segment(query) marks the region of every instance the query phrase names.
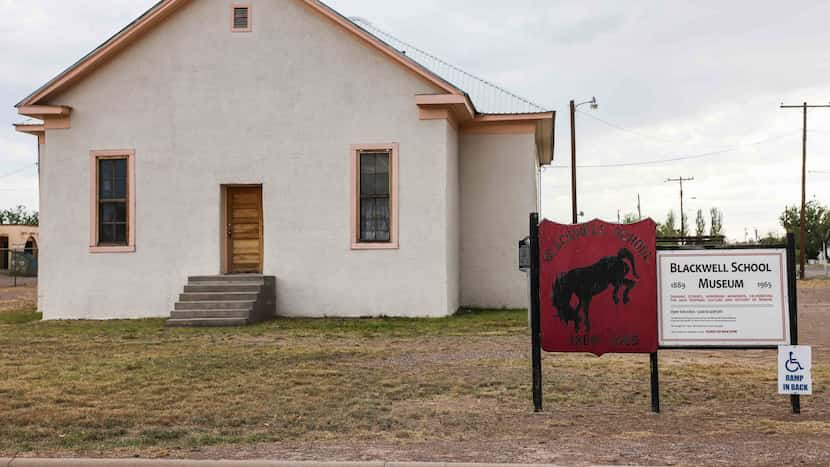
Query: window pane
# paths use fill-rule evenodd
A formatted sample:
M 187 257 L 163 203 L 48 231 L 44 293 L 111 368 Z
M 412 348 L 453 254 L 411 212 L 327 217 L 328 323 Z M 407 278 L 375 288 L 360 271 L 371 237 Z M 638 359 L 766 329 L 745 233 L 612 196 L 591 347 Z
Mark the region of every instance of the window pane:
M 114 198 L 126 198 L 127 194 L 127 177 L 115 177 L 115 183 Z
M 360 155 L 360 191 L 361 195 L 365 195 L 372 194 L 372 187 L 375 162 L 374 155 L 365 153 Z
M 115 209 L 115 205 L 112 203 L 101 203 L 100 208 L 100 221 L 106 223 L 115 221 L 115 215 L 116 217 Z
M 382 197 L 361 198 L 360 222 L 361 228 L 361 241 L 366 241 L 370 242 L 377 241 L 390 241 L 389 224 L 389 198 Z
M 126 178 L 127 174 L 127 159 L 114 159 L 112 161 L 115 167 L 115 176 L 121 178 Z
M 126 203 L 121 202 L 114 205 L 115 207 L 115 216 L 114 221 L 119 222 L 127 222 L 127 214 Z
M 112 179 L 114 176 L 114 164 L 112 159 L 99 159 L 99 178 L 106 179 Z
M 99 182 L 100 193 L 99 194 L 100 198 L 105 199 L 110 199 L 115 197 L 114 188 L 112 178 L 102 178 Z
M 109 223 L 103 223 L 100 225 L 99 236 L 99 243 L 115 243 L 114 225 Z
M 389 170 L 388 155 L 382 154 L 377 156 L 375 169 L 376 169 L 374 180 L 374 193 L 381 195 L 389 195 Z
M 115 242 L 120 243 L 127 243 L 127 227 L 126 223 L 115 224 Z

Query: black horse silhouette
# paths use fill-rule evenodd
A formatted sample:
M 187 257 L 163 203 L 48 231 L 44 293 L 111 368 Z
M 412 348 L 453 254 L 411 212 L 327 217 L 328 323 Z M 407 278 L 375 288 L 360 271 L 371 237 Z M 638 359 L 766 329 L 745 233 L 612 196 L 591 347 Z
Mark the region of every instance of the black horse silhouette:
M 604 257 L 592 265 L 571 270 L 558 276 L 553 286 L 552 295 L 552 302 L 557 311 L 557 316 L 566 324 L 570 321 L 574 322 L 575 331 L 579 332 L 581 320 L 579 314 L 580 309 L 584 317 L 586 331 L 590 331 L 589 309 L 592 298 L 606 290 L 609 286 L 613 286 L 613 300 L 615 304 L 619 303 L 619 287 L 624 287 L 622 299 L 624 304 L 629 303 L 629 292 L 636 285 L 635 281 L 625 278 L 630 270 L 635 278 L 640 278 L 637 274 L 633 255 L 627 248 L 621 248 L 617 255 Z M 574 294 L 578 300 L 576 307 L 572 307 L 570 302 Z

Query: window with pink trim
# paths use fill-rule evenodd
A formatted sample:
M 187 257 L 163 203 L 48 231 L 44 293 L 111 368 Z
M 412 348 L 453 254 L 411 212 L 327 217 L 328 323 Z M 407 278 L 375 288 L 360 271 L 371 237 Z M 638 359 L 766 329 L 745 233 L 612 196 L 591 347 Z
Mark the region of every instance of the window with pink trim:
M 95 150 L 90 152 L 90 251 L 94 253 L 114 253 L 135 251 L 135 195 L 134 150 Z
M 231 32 L 252 32 L 252 27 L 251 8 L 250 4 L 234 4 L 231 8 Z
M 352 178 L 351 239 L 352 249 L 395 249 L 399 247 L 398 232 L 398 143 L 383 144 L 355 145 L 351 147 Z

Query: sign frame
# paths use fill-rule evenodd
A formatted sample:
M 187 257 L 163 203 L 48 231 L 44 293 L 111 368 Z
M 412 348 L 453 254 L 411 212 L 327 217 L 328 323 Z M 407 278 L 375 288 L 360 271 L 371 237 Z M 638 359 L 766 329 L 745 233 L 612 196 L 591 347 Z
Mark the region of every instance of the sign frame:
M 658 326 L 662 326 L 663 318 L 661 311 L 661 304 L 662 298 L 661 293 L 659 257 L 661 252 L 674 251 L 735 251 L 743 250 L 747 251 L 756 250 L 784 250 L 785 260 L 783 265 L 785 274 L 783 287 L 787 295 L 786 300 L 787 308 L 785 338 L 782 342 L 771 344 L 708 344 L 704 343 L 698 344 L 666 345 L 659 343 L 659 349 L 670 350 L 756 350 L 778 349 L 778 345 L 792 344 L 793 332 L 797 333 L 796 313 L 797 297 L 794 297 L 796 276 L 793 262 L 790 267 L 790 256 L 794 256 L 794 245 L 791 253 L 787 243 L 783 244 L 761 245 L 754 244 L 750 245 L 712 246 L 657 246 L 657 252 L 658 258 L 657 262 L 658 288 Z M 662 337 L 662 329 L 658 329 L 658 335 Z
M 657 251 L 698 250 L 706 251 L 717 250 L 742 250 L 773 249 L 786 249 L 786 284 L 789 318 L 789 345 L 798 345 L 797 306 L 795 238 L 793 233 L 787 232 L 785 244 L 760 245 L 754 244 L 750 245 L 710 246 L 658 246 Z M 659 345 L 658 350 L 773 350 L 778 351 L 778 344 L 773 345 L 697 345 L 667 346 Z M 659 383 L 657 377 L 658 370 L 657 365 L 657 354 L 652 357 L 652 407 L 655 412 L 659 412 Z M 790 394 L 791 409 L 793 414 L 800 414 L 800 395 Z

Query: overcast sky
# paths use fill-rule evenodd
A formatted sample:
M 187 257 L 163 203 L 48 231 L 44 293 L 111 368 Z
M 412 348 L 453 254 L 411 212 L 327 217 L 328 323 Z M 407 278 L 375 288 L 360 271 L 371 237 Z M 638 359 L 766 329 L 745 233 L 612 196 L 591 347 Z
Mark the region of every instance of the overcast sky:
M 578 166 L 626 164 L 704 155 L 694 159 L 621 167 L 579 168 L 579 208 L 588 220 L 595 217 L 616 221 L 617 213 L 635 213 L 639 193 L 643 215 L 662 221 L 669 209 L 679 210 L 678 185 L 664 182 L 667 177 L 695 177 L 685 185 L 687 214 L 693 227 L 695 210 L 715 206 L 723 211 L 728 236 L 743 241 L 746 232 L 780 230 L 777 219 L 785 205 L 800 203 L 801 112 L 778 109 L 779 103 L 830 103 L 830 2 L 732 1 L 675 1 L 607 2 L 531 0 L 421 0 L 414 2 L 371 0 L 329 0 L 329 4 L 347 16 L 360 16 L 397 37 L 544 106 L 558 111 L 555 165 L 543 171 L 543 214 L 552 220 L 570 221 L 569 131 L 568 100 L 599 99 L 599 110 L 583 106 L 577 116 Z M 21 204 L 37 208 L 36 138 L 15 133 L 10 124 L 20 120 L 12 106 L 150 7 L 154 0 L 0 0 L 0 65 L 0 113 L 6 123 L 0 127 L 0 208 Z M 825 171 L 808 174 L 807 196 L 830 204 L 830 108 L 812 110 L 808 117 L 808 170 Z

